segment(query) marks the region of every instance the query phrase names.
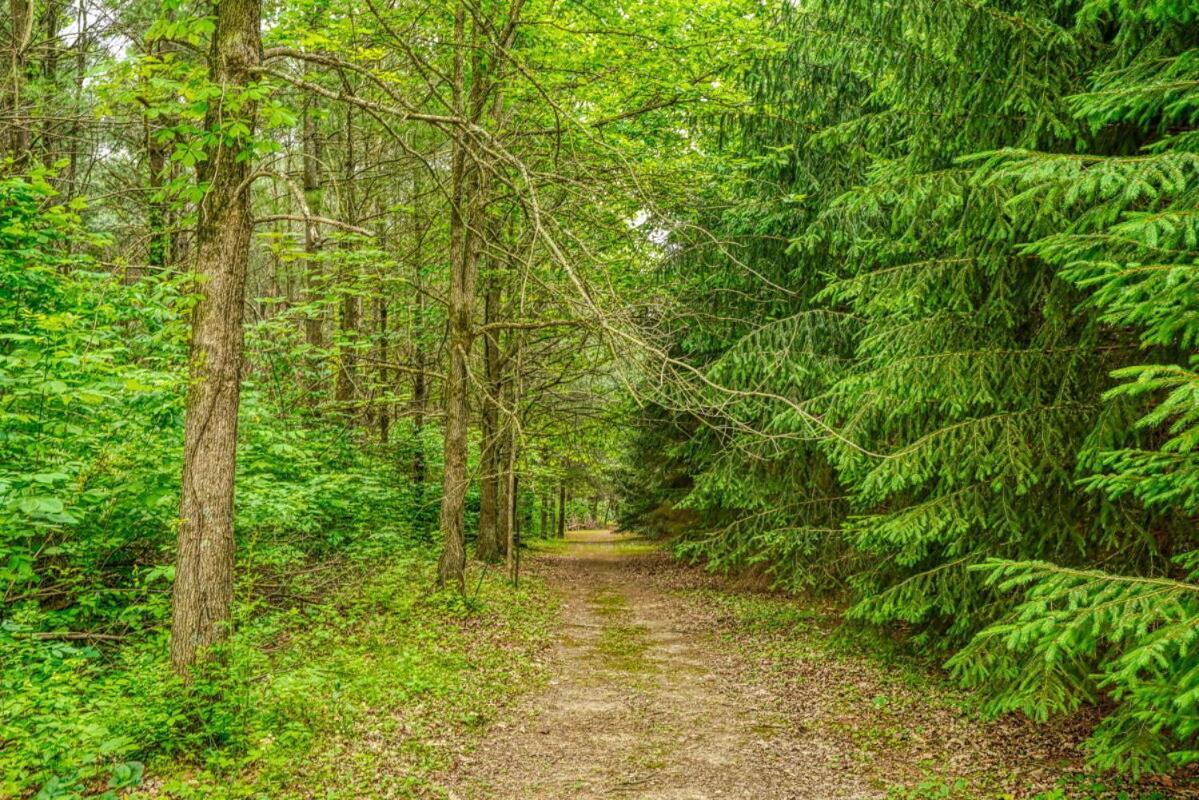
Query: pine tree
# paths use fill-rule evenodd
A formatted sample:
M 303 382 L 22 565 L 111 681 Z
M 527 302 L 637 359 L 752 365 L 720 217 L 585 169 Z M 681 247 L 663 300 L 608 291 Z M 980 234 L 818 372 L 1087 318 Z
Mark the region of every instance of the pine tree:
M 1103 697 L 1120 705 L 1094 737 L 1096 763 L 1137 771 L 1189 760 L 1191 636 L 1196 601 L 1188 524 L 1196 500 L 1194 343 L 1195 183 L 1195 13 L 1186 2 L 956 2 L 810 2 L 783 12 L 771 34 L 777 46 L 740 78 L 752 111 L 712 125 L 730 154 L 708 188 L 711 211 L 693 221 L 713 235 L 680 240 L 670 278 L 687 286 L 671 352 L 704 377 L 665 384 L 639 445 L 663 454 L 638 507 L 643 521 L 682 505 L 696 531 L 683 550 L 721 569 L 763 565 L 784 586 L 847 584 L 854 617 L 878 624 L 902 623 L 923 643 L 951 652 L 971 643 L 950 662 L 967 683 L 995 688 L 993 710 L 1021 709 L 1040 718 Z
M 1121 557 L 1116 563 L 1120 572 L 1069 569 L 1058 563 L 1010 561 L 987 565 L 991 584 L 1024 595 L 1023 603 L 1006 619 L 988 629 L 950 663 L 963 681 L 990 692 L 994 710 L 1020 709 L 1041 718 L 1102 696 L 1114 705 L 1091 739 L 1096 764 L 1135 772 L 1164 770 L 1199 759 L 1195 738 L 1199 728 L 1199 665 L 1194 648 L 1199 612 L 1199 561 L 1193 527 L 1199 483 L 1195 447 L 1199 439 L 1194 351 L 1199 305 L 1194 270 L 1199 249 L 1195 212 L 1199 183 L 1193 126 L 1199 115 L 1196 11 L 1181 3 L 1150 3 L 1139 6 L 1093 3 L 1080 16 L 1079 25 L 1116 27 L 1106 59 L 1092 73 L 1088 90 L 1071 98 L 1072 111 L 1096 136 L 1091 153 L 1063 155 L 1007 150 L 987 155 L 979 169 L 981 181 L 1017 192 L 1008 204 L 1010 214 L 1037 219 L 1047 233 L 1029 243 L 1024 251 L 1058 267 L 1061 277 L 1089 292 L 1086 304 L 1124 344 L 1141 346 L 1132 363 L 1111 373 L 1118 383 L 1103 396 L 1110 411 L 1118 409 L 1140 436 L 1097 438 L 1081 455 L 1082 487 L 1113 502 L 1140 501 L 1146 536 L 1166 560 L 1143 565 Z

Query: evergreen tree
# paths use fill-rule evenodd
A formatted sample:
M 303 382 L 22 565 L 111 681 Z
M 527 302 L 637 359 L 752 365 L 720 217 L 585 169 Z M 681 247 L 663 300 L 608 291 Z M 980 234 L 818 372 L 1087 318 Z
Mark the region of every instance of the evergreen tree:
M 685 282 L 688 326 L 673 330 L 671 353 L 703 377 L 667 384 L 640 443 L 664 456 L 648 497 L 638 498 L 641 520 L 679 505 L 695 516 L 682 550 L 721 569 L 763 563 L 781 586 L 823 583 L 848 591 L 854 616 L 872 623 L 904 623 L 922 643 L 951 651 L 973 642 L 950 662 L 965 681 L 994 691 L 994 710 L 1021 709 L 1039 717 L 1105 696 L 1120 705 L 1094 737 L 1096 764 L 1140 771 L 1190 759 L 1190 628 L 1196 607 L 1190 577 L 1195 480 L 1194 302 L 1195 216 L 1195 12 L 1188 3 L 1019 2 L 815 3 L 787 9 L 774 29 L 776 50 L 741 76 L 752 109 L 733 122 L 713 122 L 711 138 L 732 137 L 724 172 L 715 174 L 711 214 L 696 221 L 713 232 L 695 244 L 680 235 L 672 282 Z

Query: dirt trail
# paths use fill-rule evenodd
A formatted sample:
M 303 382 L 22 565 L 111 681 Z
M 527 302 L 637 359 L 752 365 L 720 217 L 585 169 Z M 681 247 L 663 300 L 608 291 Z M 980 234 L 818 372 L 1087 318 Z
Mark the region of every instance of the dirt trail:
M 562 611 L 549 662 L 550 684 L 519 699 L 484 733 L 478 747 L 460 755 L 443 782 L 451 800 L 589 800 L 593 798 L 799 800 L 1031 798 L 1056 787 L 1053 797 L 1101 797 L 1081 774 L 1080 719 L 1054 728 L 1007 719 L 989 723 L 977 719 L 949 686 L 900 654 L 886 660 L 884 644 L 868 651 L 830 636 L 840 614 L 785 598 L 730 591 L 717 578 L 678 564 L 650 544 L 602 531 L 586 531 L 530 559 L 529 566 L 561 599 Z M 1124 796 L 1194 796 L 1174 790 L 1166 795 L 1133 791 Z
M 538 558 L 535 568 L 562 598 L 562 630 L 551 654 L 554 677 L 546 690 L 524 699 L 506 720 L 495 725 L 480 748 L 464 759 L 451 779 L 451 796 L 474 800 L 627 797 L 684 800 L 707 798 L 851 798 L 874 796 L 845 765 L 833 742 L 793 733 L 766 689 L 738 680 L 737 656 L 719 641 L 695 629 L 694 609 L 680 598 L 637 576 L 662 558 L 627 540 L 604 531 L 574 532 L 561 555 Z
M 549 660 L 550 685 L 519 697 L 439 781 L 452 800 L 589 800 L 608 797 L 653 800 L 992 800 L 1130 798 L 1198 798 L 1195 786 L 1100 786 L 1084 773 L 1081 747 L 1088 723 L 1080 716 L 1050 727 L 1010 718 L 987 723 L 971 711 L 978 703 L 928 672 L 928 663 L 914 660 L 877 639 L 867 644 L 834 635 L 840 612 L 781 596 L 740 592 L 701 571 L 681 565 L 648 543 L 602 531 L 579 531 L 537 553 L 527 566 L 559 596 L 563 607 Z

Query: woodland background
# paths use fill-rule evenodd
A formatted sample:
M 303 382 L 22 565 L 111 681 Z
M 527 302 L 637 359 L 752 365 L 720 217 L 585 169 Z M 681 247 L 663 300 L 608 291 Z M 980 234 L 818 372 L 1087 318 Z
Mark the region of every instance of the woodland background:
M 292 3 L 11 0 L 0 15 L 5 55 L 0 124 L 0 793 L 61 798 L 137 785 L 154 759 L 183 759 L 211 776 L 283 767 L 332 719 L 312 717 L 305 701 L 337 685 L 368 706 L 382 691 L 451 696 L 466 679 L 449 640 L 472 613 L 537 630 L 536 590 L 506 588 L 493 564 L 506 557 L 515 577 L 519 536 L 558 536 L 568 521 L 621 523 L 669 539 L 681 557 L 845 603 L 849 626 L 883 627 L 944 664 L 986 711 L 1045 719 L 1093 706 L 1100 720 L 1088 742 L 1094 768 L 1137 775 L 1180 771 L 1199 760 L 1199 541 L 1199 386 L 1194 353 L 1199 327 L 1199 6 L 1191 0 L 969 0 L 901 2 L 310 0 Z M 375 603 L 402 610 L 405 623 L 377 634 L 413 644 L 381 687 L 371 649 L 340 651 L 347 630 L 369 624 Z M 210 535 L 229 549 L 216 561 L 192 545 Z

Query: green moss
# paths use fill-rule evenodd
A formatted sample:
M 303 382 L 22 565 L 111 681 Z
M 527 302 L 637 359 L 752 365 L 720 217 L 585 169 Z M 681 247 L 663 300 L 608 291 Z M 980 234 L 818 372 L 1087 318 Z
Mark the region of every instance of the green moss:
M 603 664 L 606 668 L 628 672 L 643 672 L 652 670 L 653 664 L 644 656 L 651 645 L 648 640 L 648 629 L 643 626 L 615 624 L 605 627 L 598 640 L 596 648 Z
M 552 538 L 548 539 L 542 538 L 525 539 L 524 544 L 527 549 L 535 553 L 549 553 L 553 554 L 562 553 L 570 547 L 569 542 L 563 539 Z
M 623 595 L 611 589 L 601 588 L 592 592 L 588 599 L 588 603 L 598 613 L 606 617 L 622 616 L 628 613 L 627 603 Z
M 651 671 L 654 665 L 645 656 L 650 646 L 648 628 L 632 623 L 626 599 L 620 592 L 607 588 L 598 588 L 589 595 L 588 602 L 592 609 L 604 619 L 604 625 L 595 644 L 595 651 L 604 668 L 625 672 L 636 673 Z

